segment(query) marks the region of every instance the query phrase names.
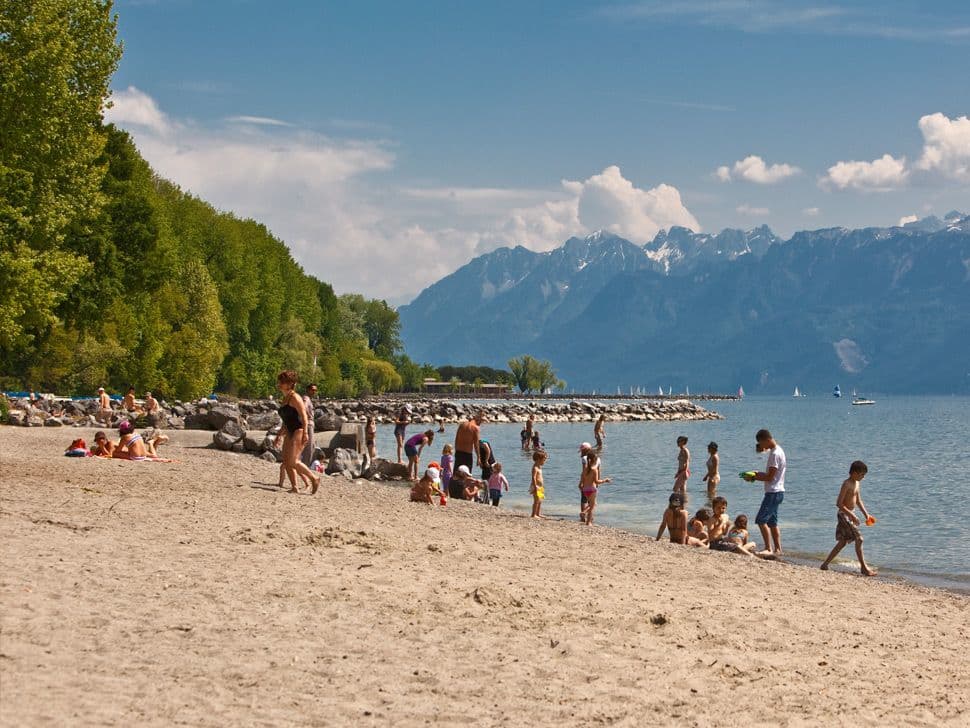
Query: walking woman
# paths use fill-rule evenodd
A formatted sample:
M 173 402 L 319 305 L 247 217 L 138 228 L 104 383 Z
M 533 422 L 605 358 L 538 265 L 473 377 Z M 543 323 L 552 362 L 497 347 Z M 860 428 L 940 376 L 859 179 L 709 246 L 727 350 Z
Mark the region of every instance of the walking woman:
M 282 437 L 283 467 L 291 485 L 290 492 L 297 493 L 296 477 L 297 473 L 310 478 L 312 485 L 311 493 L 316 493 L 319 486 L 320 477 L 311 471 L 300 459 L 300 454 L 309 438 L 309 420 L 303 400 L 295 391 L 297 380 L 297 372 L 288 370 L 280 373 L 277 379 L 277 386 L 283 395 L 282 404 L 278 411 L 283 424 L 276 438 L 277 448 Z

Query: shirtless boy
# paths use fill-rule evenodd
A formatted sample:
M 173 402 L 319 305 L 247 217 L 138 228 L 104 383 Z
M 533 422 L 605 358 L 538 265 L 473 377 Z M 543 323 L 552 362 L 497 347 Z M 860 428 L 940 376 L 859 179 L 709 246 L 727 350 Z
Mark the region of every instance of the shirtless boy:
M 98 412 L 96 418 L 99 422 L 100 420 L 109 424 L 112 416 L 110 398 L 103 387 L 99 387 L 98 390 L 99 403 Z
M 686 545 L 688 536 L 688 512 L 683 507 L 683 496 L 677 492 L 670 494 L 668 507 L 665 511 L 662 522 L 658 531 L 656 540 L 660 541 L 665 529 L 669 531 L 671 543 Z
M 836 544 L 820 568 L 827 571 L 830 563 L 848 543 L 854 542 L 862 574 L 866 576 L 875 576 L 877 571 L 868 567 L 864 560 L 863 549 L 863 538 L 859 530 L 860 519 L 854 513 L 856 505 L 868 521 L 870 515 L 862 501 L 860 487 L 868 469 L 866 463 L 856 460 L 850 466 L 849 476 L 842 484 L 836 505 L 837 509 Z
M 728 503 L 725 497 L 717 496 L 712 501 L 712 505 L 713 513 L 707 524 L 708 530 L 709 544 L 712 549 L 717 550 L 730 550 L 728 549 L 719 549 L 719 543 L 727 534 L 731 526 L 731 522 L 726 512 Z

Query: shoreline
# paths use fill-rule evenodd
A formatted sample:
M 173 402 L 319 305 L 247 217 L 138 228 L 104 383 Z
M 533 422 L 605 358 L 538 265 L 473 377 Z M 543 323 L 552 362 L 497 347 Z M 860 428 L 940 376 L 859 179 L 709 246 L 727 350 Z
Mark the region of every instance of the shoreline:
M 970 600 L 939 589 L 795 566 L 676 546 L 620 529 L 550 519 L 540 523 L 512 511 L 450 501 L 446 509 L 408 503 L 406 488 L 330 477 L 316 497 L 286 495 L 275 488 L 279 468 L 256 459 L 201 447 L 203 432 L 179 432 L 167 453 L 177 463 L 138 463 L 64 458 L 64 431 L 0 428 L 0 544 L 0 605 L 4 642 L 0 668 L 4 689 L 0 722 L 33 725 L 70 719 L 74 724 L 335 724 L 419 726 L 428 723 L 583 725 L 600 722 L 634 726 L 655 718 L 675 724 L 715 725 L 727 710 L 746 722 L 839 724 L 850 709 L 856 725 L 957 725 L 966 719 L 970 687 L 970 656 L 957 648 L 970 621 Z

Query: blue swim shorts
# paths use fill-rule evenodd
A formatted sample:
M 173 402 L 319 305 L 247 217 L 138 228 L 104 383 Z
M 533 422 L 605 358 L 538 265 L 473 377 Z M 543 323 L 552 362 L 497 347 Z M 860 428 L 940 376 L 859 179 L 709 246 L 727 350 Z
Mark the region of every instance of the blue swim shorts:
M 784 492 L 773 492 L 765 494 L 755 521 L 756 525 L 766 525 L 770 527 L 776 527 L 778 523 L 778 509 L 784 498 Z

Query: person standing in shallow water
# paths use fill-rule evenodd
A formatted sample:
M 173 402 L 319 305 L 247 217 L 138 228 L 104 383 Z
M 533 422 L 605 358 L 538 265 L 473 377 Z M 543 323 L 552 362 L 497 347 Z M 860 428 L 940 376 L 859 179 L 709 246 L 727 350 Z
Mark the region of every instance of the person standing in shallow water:
M 477 412 L 474 416 L 459 425 L 456 434 L 454 444 L 456 468 L 464 465 L 471 471 L 475 461 L 480 457 L 480 427 L 484 420 L 482 412 Z
M 782 556 L 782 546 L 780 530 L 778 523 L 778 510 L 784 498 L 785 488 L 785 478 L 787 466 L 786 454 L 767 429 L 761 429 L 756 434 L 756 453 L 768 452 L 766 470 L 745 478 L 749 482 L 759 481 L 764 483 L 764 497 L 756 518 L 765 546 L 764 556 Z
M 708 446 L 709 457 L 706 463 L 707 471 L 703 479 L 707 484 L 707 491 L 708 499 L 712 501 L 716 497 L 717 487 L 720 481 L 719 468 L 718 444 L 715 442 L 710 442 Z
M 394 434 L 397 447 L 397 462 L 403 464 L 402 456 L 402 452 L 404 448 L 406 433 L 406 426 L 410 423 L 413 410 L 412 405 L 409 403 L 403 406 L 399 411 L 395 423 Z
M 308 419 L 303 399 L 295 391 L 297 376 L 295 371 L 287 370 L 278 374 L 277 385 L 283 395 L 282 404 L 278 411 L 282 422 L 282 426 L 274 441 L 277 447 L 282 443 L 283 467 L 291 485 L 290 492 L 297 493 L 296 477 L 297 473 L 309 478 L 312 483 L 312 493 L 316 493 L 320 482 L 320 477 L 308 468 L 299 458 L 308 438 Z
M 605 438 L 605 414 L 601 414 L 594 426 L 594 436 L 596 443 L 596 449 L 601 450 L 603 449 Z
M 690 454 L 687 448 L 688 437 L 684 436 L 677 437 L 677 444 L 679 449 L 678 456 L 678 469 L 675 478 L 673 492 L 678 493 L 682 495 L 686 495 L 686 484 L 690 474 Z

